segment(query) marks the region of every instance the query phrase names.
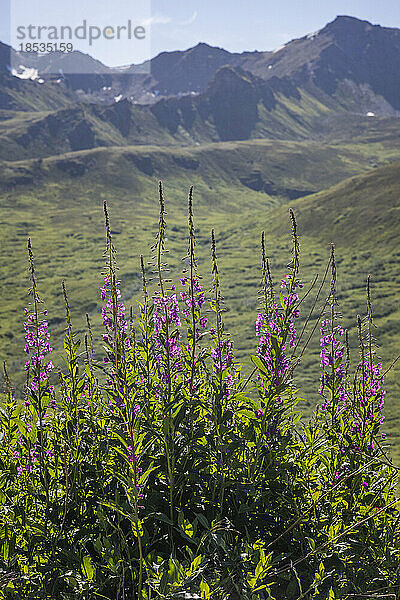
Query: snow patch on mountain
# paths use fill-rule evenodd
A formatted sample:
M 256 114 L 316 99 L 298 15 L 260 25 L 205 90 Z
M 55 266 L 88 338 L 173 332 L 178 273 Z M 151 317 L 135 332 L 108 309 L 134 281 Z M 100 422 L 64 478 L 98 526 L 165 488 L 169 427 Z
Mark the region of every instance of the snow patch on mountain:
M 23 66 L 25 65 L 19 65 L 18 70 L 14 68 L 11 69 L 11 71 L 12 75 L 25 80 L 29 79 L 30 80 L 36 80 L 38 77 L 38 70 L 34 68 L 28 67 Z

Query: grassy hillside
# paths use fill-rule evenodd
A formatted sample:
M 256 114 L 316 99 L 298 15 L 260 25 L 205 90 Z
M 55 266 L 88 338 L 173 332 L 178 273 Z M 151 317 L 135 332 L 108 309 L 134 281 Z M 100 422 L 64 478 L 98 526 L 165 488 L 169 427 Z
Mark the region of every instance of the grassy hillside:
M 296 214 L 301 238 L 303 275 L 306 281 L 311 281 L 313 273 L 321 273 L 329 255 L 329 242 L 335 242 L 338 268 L 338 308 L 343 316 L 343 323 L 349 330 L 354 360 L 357 355 L 356 314 L 364 315 L 366 311 L 366 298 L 365 287 L 367 275 L 371 275 L 377 351 L 387 367 L 400 353 L 400 275 L 399 271 L 400 215 L 398 198 L 400 194 L 400 163 L 394 163 L 364 176 L 352 178 L 328 190 L 291 203 Z M 233 272 L 246 279 L 246 289 L 253 289 L 253 297 L 257 286 L 256 270 L 247 267 L 245 258 L 257 251 L 257 236 L 261 223 L 256 219 L 249 219 L 229 235 L 225 243 L 224 251 L 229 258 L 226 274 L 227 281 L 232 281 Z M 266 231 L 273 271 L 283 270 L 290 242 L 284 206 L 269 213 Z M 230 300 L 229 322 L 239 333 L 244 350 L 250 344 L 250 336 L 246 335 L 248 324 L 248 308 L 256 308 L 251 293 L 241 294 L 234 284 L 230 284 L 226 295 Z M 395 456 L 400 459 L 400 451 L 398 411 L 400 400 L 399 363 L 387 376 L 387 381 L 390 392 L 387 398 L 387 427 L 391 433 Z M 319 343 L 316 335 L 310 349 L 300 369 L 305 389 L 311 402 L 317 398 L 310 383 L 317 379 Z
M 44 159 L 13 161 L 0 160 L 0 189 L 11 190 L 20 185 L 37 185 L 39 197 L 44 192 L 41 188 L 56 182 L 64 189 L 69 189 L 70 181 L 60 184 L 60 176 L 76 181 L 80 179 L 79 188 L 85 190 L 94 186 L 112 193 L 113 188 L 128 188 L 132 193 L 141 192 L 143 185 L 152 187 L 157 178 L 168 179 L 175 188 L 194 182 L 198 187 L 202 197 L 214 194 L 216 188 L 221 185 L 239 186 L 242 192 L 250 190 L 262 193 L 256 196 L 260 201 L 264 201 L 263 195 L 294 198 L 326 188 L 352 175 L 358 174 L 398 158 L 400 153 L 398 141 L 394 132 L 383 141 L 355 144 L 281 141 L 264 139 L 236 142 L 223 142 L 184 148 L 147 146 L 101 148 L 57 155 Z M 15 194 L 25 194 L 24 188 L 15 188 Z M 101 186 L 99 180 L 99 172 L 102 177 Z
M 337 243 L 340 309 L 353 335 L 356 312 L 363 312 L 365 281 L 368 273 L 372 274 L 377 335 L 386 364 L 400 348 L 398 299 L 400 280 L 398 265 L 400 169 L 399 162 L 374 170 L 375 165 L 399 156 L 398 149 L 389 135 L 386 140 L 348 145 L 338 144 L 323 145 L 313 142 L 279 142 L 268 140 L 217 143 L 184 149 L 138 147 L 97 149 L 66 154 L 47 159 L 0 164 L 1 202 L 1 254 L 6 257 L 1 266 L 2 301 L 0 311 L 1 357 L 7 359 L 11 372 L 20 369 L 23 359 L 23 309 L 27 302 L 26 239 L 31 235 L 36 257 L 40 287 L 48 309 L 55 347 L 59 348 L 63 327 L 60 312 L 62 306 L 61 279 L 66 278 L 76 327 L 84 330 L 83 314 L 88 311 L 98 327 L 99 287 L 104 241 L 102 206 L 104 199 L 109 202 L 115 241 L 118 249 L 124 293 L 128 305 L 140 296 L 139 255 L 151 256 L 149 247 L 157 228 L 157 178 L 164 180 L 168 208 L 169 242 L 172 267 L 182 268 L 179 258 L 186 252 L 186 201 L 189 185 L 194 184 L 200 267 L 206 279 L 209 273 L 209 241 L 211 226 L 216 229 L 224 290 L 227 301 L 226 321 L 235 335 L 239 358 L 243 360 L 254 342 L 252 335 L 259 282 L 259 234 L 264 228 L 275 277 L 279 278 L 289 259 L 290 236 L 287 212 L 289 201 L 297 213 L 303 253 L 304 280 L 309 283 L 316 272 L 322 274 L 329 255 L 329 242 Z M 301 370 L 305 393 L 311 405 L 318 399 L 313 382 L 318 378 L 318 344 L 315 340 L 312 353 Z M 400 389 L 393 372 L 389 381 L 394 394 L 388 399 L 389 413 L 395 415 Z M 369 170 L 369 174 L 339 181 Z
M 56 110 L 70 105 L 77 102 L 78 98 L 75 93 L 65 87 L 55 82 L 49 82 L 44 85 L 37 81 L 23 80 L 5 73 L 0 73 L 0 106 L 2 111 L 0 111 L 0 117 L 3 110 L 28 111 L 35 111 Z
M 274 80 L 267 82 L 243 71 L 225 67 L 219 71 L 205 92 L 199 95 L 164 98 L 151 106 L 134 105 L 127 100 L 106 105 L 78 103 L 79 98 L 57 83 L 42 84 L 10 78 L 9 86 L 2 86 L 0 77 L 0 106 L 8 109 L 0 111 L 0 160 L 19 160 L 48 157 L 68 152 L 102 147 L 142 145 L 192 147 L 221 141 L 269 139 L 302 141 L 310 139 L 344 143 L 357 142 L 387 143 L 391 139 L 398 148 L 399 119 L 395 118 L 369 118 L 363 106 L 356 106 L 352 112 L 346 112 L 342 105 L 314 86 L 307 91 L 287 81 Z M 20 106 L 1 99 L 3 94 L 23 94 L 27 103 L 22 111 Z

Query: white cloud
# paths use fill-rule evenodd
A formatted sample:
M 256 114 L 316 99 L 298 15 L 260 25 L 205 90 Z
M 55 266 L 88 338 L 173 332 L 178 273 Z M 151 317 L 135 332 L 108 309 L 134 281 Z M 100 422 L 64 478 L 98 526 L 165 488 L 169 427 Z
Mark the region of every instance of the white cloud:
M 154 15 L 147 19 L 143 21 L 143 25 L 147 27 L 154 25 L 162 25 L 173 24 L 178 27 L 187 26 L 193 24 L 197 18 L 198 12 L 196 9 L 191 16 L 187 19 L 182 21 L 175 21 L 170 17 L 164 15 L 158 14 Z
M 178 25 L 182 26 L 186 26 L 194 23 L 197 18 L 198 14 L 198 12 L 199 11 L 195 10 L 192 15 L 191 17 L 190 17 L 186 20 L 179 22 Z
M 166 16 L 162 15 L 156 14 L 147 19 L 144 20 L 143 23 L 144 26 L 147 27 L 154 25 L 163 25 L 171 23 L 172 21 L 171 17 Z

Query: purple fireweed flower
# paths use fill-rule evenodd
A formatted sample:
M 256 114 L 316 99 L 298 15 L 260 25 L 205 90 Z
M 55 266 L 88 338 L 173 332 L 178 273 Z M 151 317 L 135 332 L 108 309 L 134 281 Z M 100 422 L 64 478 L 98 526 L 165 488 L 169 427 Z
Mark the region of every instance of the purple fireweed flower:
M 177 294 L 174 293 L 169 296 L 163 296 L 158 293 L 153 297 L 154 307 L 153 317 L 154 329 L 154 344 L 157 351 L 156 357 L 156 361 L 160 378 L 166 384 L 170 382 L 170 375 L 167 371 L 167 367 L 168 361 L 171 372 L 182 372 L 182 367 L 181 360 L 180 335 L 181 319 Z
M 382 363 L 375 364 L 371 364 L 371 360 L 368 354 L 368 349 L 365 347 L 364 356 L 364 362 L 360 361 L 358 371 L 357 386 L 357 390 L 360 406 L 364 408 L 364 412 L 365 418 L 369 420 L 371 424 L 374 422 L 382 424 L 385 418 L 382 413 L 384 406 L 384 401 L 386 392 L 383 388 L 383 383 Z
M 261 334 L 261 329 L 263 325 L 264 321 L 264 315 L 261 313 L 260 312 L 257 316 L 256 323 L 255 322 L 256 335 L 259 337 Z
M 323 371 L 321 377 L 320 395 L 324 395 L 327 388 L 331 394 L 334 383 L 334 397 L 330 402 L 334 402 L 336 414 L 346 415 L 350 434 L 354 437 L 354 442 L 348 444 L 352 449 L 358 451 L 362 448 L 371 450 L 370 436 L 375 424 L 381 425 L 385 417 L 382 414 L 386 392 L 383 387 L 382 363 L 375 364 L 373 358 L 369 356 L 369 348 L 365 345 L 357 370 L 356 380 L 351 393 L 355 395 L 354 399 L 349 397 L 346 387 L 345 375 L 346 371 L 344 360 L 345 350 L 344 344 L 340 338 L 345 333 L 342 327 L 336 326 L 333 331 L 328 332 L 329 322 L 324 320 L 321 325 L 321 363 Z M 354 413 L 354 404 L 357 408 Z M 325 406 L 330 406 L 329 402 Z
M 299 299 L 299 297 L 297 293 L 292 293 L 287 296 L 284 296 L 283 301 L 284 299 L 284 304 L 289 307 Z
M 303 283 L 297 280 L 293 281 L 293 275 L 287 275 L 285 279 L 281 279 L 281 288 L 284 289 L 286 288 L 294 290 L 298 288 L 303 288 Z
M 37 449 L 37 444 L 34 444 L 29 450 L 25 445 L 20 442 L 20 446 L 25 446 L 22 448 L 23 452 L 19 451 L 15 451 L 14 454 L 15 458 L 19 460 L 20 464 L 17 467 L 17 471 L 18 477 L 25 473 L 29 473 L 33 472 L 37 469 L 39 460 L 39 453 Z M 49 449 L 45 451 L 45 457 L 51 458 L 52 453 Z
M 337 326 L 329 333 L 326 332 L 329 322 L 325 320 L 321 322 L 320 354 L 321 364 L 323 371 L 321 377 L 321 382 L 319 390 L 319 394 L 323 396 L 325 388 L 330 388 L 332 385 L 334 376 L 335 392 L 339 401 L 336 408 L 336 413 L 343 412 L 348 406 L 348 400 L 344 378 L 345 374 L 345 363 L 342 359 L 345 352 L 345 348 L 344 344 L 339 337 L 344 335 L 344 331 L 341 326 Z M 338 365 L 334 370 L 332 375 L 332 365 Z
M 202 329 L 204 329 L 206 327 L 207 323 L 207 319 L 206 317 L 202 317 L 201 319 L 200 317 L 199 324 Z
M 187 307 L 191 308 L 193 307 L 200 310 L 206 300 L 203 288 L 196 276 L 192 279 L 194 294 L 193 299 L 189 290 L 180 292 L 180 299 L 186 303 Z M 190 279 L 184 278 L 180 280 L 183 286 L 188 285 L 190 289 Z M 189 312 L 184 315 L 187 317 L 189 316 Z
M 48 322 L 45 318 L 41 320 L 41 316 L 46 317 L 48 311 L 39 312 L 39 319 L 37 323 L 36 319 L 36 315 L 29 312 L 29 309 L 24 309 L 26 320 L 24 323 L 25 337 L 25 352 L 29 355 L 29 359 L 25 362 L 25 370 L 29 372 L 33 376 L 29 384 L 29 391 L 36 392 L 39 388 L 39 386 L 43 387 L 46 383 L 54 367 L 51 360 L 47 362 L 46 356 L 52 352 L 50 344 L 50 334 L 48 330 Z
M 256 335 L 259 339 L 257 350 L 257 354 L 263 358 L 274 384 L 279 385 L 289 367 L 289 360 L 285 353 L 286 348 L 288 343 L 290 348 L 295 348 L 296 330 L 294 320 L 290 320 L 286 322 L 282 312 L 278 309 L 278 305 L 275 305 L 269 314 L 259 313 L 255 323 L 255 329 Z M 289 307 L 298 300 L 298 294 L 289 294 L 289 296 L 283 298 L 283 305 Z M 299 309 L 294 309 L 291 313 L 291 319 L 296 319 L 299 315 Z M 278 354 L 274 347 L 280 348 Z M 257 378 L 261 380 L 260 374 Z M 284 337 L 287 341 L 282 341 Z M 286 284 L 286 280 L 282 280 Z
M 214 371 L 218 374 L 222 372 L 222 371 L 232 366 L 234 358 L 233 351 L 233 341 L 229 337 L 217 343 L 216 348 L 211 350 L 211 356 L 213 360 Z
M 115 337 L 120 340 L 126 349 L 130 349 L 130 341 L 127 335 L 128 325 L 125 313 L 126 309 L 124 304 L 121 300 L 121 293 L 118 287 L 115 288 L 115 294 L 116 304 L 115 308 L 112 294 L 111 281 L 110 274 L 106 273 L 104 277 L 104 282 L 100 289 L 102 301 L 106 300 L 105 304 L 102 308 L 101 313 L 105 330 L 102 340 L 110 344 Z M 103 359 L 105 363 L 114 362 L 109 358 Z

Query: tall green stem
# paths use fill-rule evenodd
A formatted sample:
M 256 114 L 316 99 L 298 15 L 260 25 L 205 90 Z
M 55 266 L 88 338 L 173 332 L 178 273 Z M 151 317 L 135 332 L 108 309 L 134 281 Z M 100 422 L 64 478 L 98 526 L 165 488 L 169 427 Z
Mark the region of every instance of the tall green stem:
M 195 301 L 194 278 L 196 269 L 195 246 L 195 238 L 193 216 L 193 186 L 191 185 L 189 193 L 189 210 L 188 208 L 189 216 L 188 218 L 189 222 L 189 245 L 188 252 L 190 264 L 190 283 L 191 305 L 192 331 L 192 345 L 190 385 L 189 392 L 193 393 L 193 385 L 195 370 L 196 340 L 196 330 L 195 307 Z

